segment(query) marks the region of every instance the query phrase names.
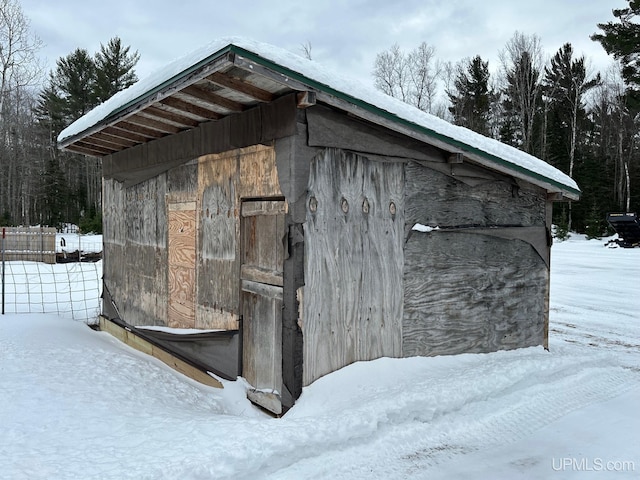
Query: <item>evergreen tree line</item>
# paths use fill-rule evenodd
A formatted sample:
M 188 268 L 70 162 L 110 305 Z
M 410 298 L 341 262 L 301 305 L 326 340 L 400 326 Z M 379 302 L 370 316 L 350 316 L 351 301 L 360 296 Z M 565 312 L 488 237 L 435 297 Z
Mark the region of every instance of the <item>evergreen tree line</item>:
M 56 142 L 60 132 L 78 118 L 119 91 L 135 83 L 137 79 L 134 68 L 139 58 L 138 53 L 123 45 L 119 37 L 112 38 L 93 55 L 83 48 L 78 48 L 68 55 L 57 60 L 55 69 L 49 72 L 42 87 L 43 70 L 38 61 L 37 54 L 42 45 L 39 39 L 33 34 L 17 0 L 0 0 L 0 89 L 0 225 L 47 225 L 59 227 L 67 223 L 77 224 L 85 231 L 101 231 L 101 160 L 58 150 Z
M 544 160 L 575 179 L 582 191 L 580 202 L 554 204 L 554 222 L 562 232 L 573 230 L 595 237 L 610 233 L 605 219 L 608 212 L 640 211 L 640 152 L 638 148 L 640 119 L 640 26 L 632 21 L 640 15 L 640 0 L 630 0 L 628 8 L 613 10 L 615 21 L 597 25 L 601 32 L 592 36 L 616 61 L 608 72 L 589 73 L 585 56 L 576 55 L 570 43 L 565 43 L 546 63 L 539 37 L 516 32 L 499 55 L 500 65 L 496 72 L 491 73 L 488 62 L 477 56 L 452 65 L 436 61 L 434 49 L 423 43 L 411 52 L 404 52 L 396 45 L 377 55 L 373 74 L 376 87 L 389 94 L 460 125 L 513 146 Z M 444 91 L 445 101 L 438 104 L 435 100 L 439 88 Z
M 535 155 L 573 177 L 583 191 L 580 202 L 556 204 L 553 221 L 564 230 L 570 229 L 596 236 L 606 234 L 605 213 L 612 211 L 640 211 L 640 154 L 637 144 L 640 122 L 640 26 L 633 21 L 640 15 L 640 0 L 628 0 L 629 7 L 612 11 L 616 20 L 597 25 L 600 32 L 592 36 L 617 62 L 605 73 L 589 73 L 585 56 L 577 56 L 568 42 L 546 62 L 539 37 L 516 33 L 500 53 L 500 67 L 493 73 L 479 55 L 454 64 L 437 62 L 434 48 L 424 43 L 406 53 L 396 45 L 377 55 L 373 74 L 376 87 L 421 109 Z M 41 87 L 42 70 L 36 57 L 42 43 L 33 35 L 17 0 L 0 0 L 0 199 L 0 223 L 4 225 L 46 225 L 79 224 L 85 231 L 101 229 L 101 160 L 57 150 L 57 135 L 76 119 L 117 92 L 138 81 L 134 69 L 140 56 L 114 36 L 93 55 L 81 47 L 59 60 Z

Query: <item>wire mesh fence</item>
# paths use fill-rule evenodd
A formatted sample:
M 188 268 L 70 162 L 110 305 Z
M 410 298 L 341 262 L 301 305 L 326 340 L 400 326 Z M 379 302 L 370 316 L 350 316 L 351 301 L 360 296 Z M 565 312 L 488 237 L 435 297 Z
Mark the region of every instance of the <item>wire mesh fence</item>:
M 3 305 L 4 309 L 3 313 L 54 313 L 71 317 L 76 320 L 81 320 L 91 323 L 97 320 L 100 310 L 100 304 L 102 268 L 102 262 L 80 263 L 48 264 L 40 262 L 16 261 L 5 262 L 5 288 Z
M 102 264 L 100 259 L 103 239 L 99 236 L 82 236 L 74 233 L 54 234 L 55 246 L 51 240 L 51 233 L 41 232 L 46 241 L 36 239 L 38 232 L 16 233 L 8 241 L 7 231 L 3 230 L 1 275 L 2 273 L 2 313 L 53 313 L 70 317 L 90 323 L 96 322 L 100 311 Z M 49 258 L 43 261 L 31 261 L 39 258 L 36 245 L 44 244 L 49 256 L 53 247 L 55 253 L 54 262 Z

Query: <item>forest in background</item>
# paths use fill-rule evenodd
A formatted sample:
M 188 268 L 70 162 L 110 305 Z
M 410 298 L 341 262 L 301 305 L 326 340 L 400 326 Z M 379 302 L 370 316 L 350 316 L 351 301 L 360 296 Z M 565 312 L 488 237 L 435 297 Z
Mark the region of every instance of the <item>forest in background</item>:
M 492 71 L 479 55 L 455 63 L 438 61 L 436 49 L 425 42 L 406 52 L 397 45 L 377 54 L 373 71 L 375 87 L 420 109 L 513 146 L 541 158 L 574 178 L 583 192 L 580 202 L 555 204 L 554 221 L 562 233 L 572 230 L 595 237 L 607 234 L 606 213 L 616 211 L 640 211 L 640 154 L 638 143 L 640 128 L 640 25 L 635 22 L 640 15 L 640 0 L 628 0 L 628 8 L 613 10 L 613 18 L 594 26 L 593 41 L 600 42 L 613 61 L 607 72 L 589 72 L 589 59 L 576 54 L 569 42 L 550 56 L 543 50 L 540 37 L 516 32 L 499 54 L 500 65 Z M 61 130 L 112 95 L 138 81 L 134 70 L 140 55 L 115 36 L 93 54 L 80 47 L 57 60 L 55 70 L 44 72 L 37 55 L 42 46 L 17 0 L 0 0 L 0 225 L 46 225 L 58 227 L 66 223 L 78 224 L 84 232 L 101 232 L 101 159 L 59 151 L 55 142 Z M 303 54 L 311 58 L 311 44 L 303 45 Z

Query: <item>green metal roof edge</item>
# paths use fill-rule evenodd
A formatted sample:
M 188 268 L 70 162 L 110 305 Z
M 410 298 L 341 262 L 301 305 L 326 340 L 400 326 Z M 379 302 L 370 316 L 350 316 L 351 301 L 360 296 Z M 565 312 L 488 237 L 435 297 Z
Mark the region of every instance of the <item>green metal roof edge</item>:
M 400 117 L 394 114 L 358 98 L 335 89 L 328 85 L 306 77 L 299 73 L 243 48 L 235 45 L 229 45 L 232 51 L 273 70 L 319 90 L 323 91 L 391 121 L 436 138 L 447 143 L 476 154 L 498 164 L 520 172 L 537 179 L 542 180 L 580 197 L 581 191 L 521 166 L 505 160 L 499 157 L 430 129 Z

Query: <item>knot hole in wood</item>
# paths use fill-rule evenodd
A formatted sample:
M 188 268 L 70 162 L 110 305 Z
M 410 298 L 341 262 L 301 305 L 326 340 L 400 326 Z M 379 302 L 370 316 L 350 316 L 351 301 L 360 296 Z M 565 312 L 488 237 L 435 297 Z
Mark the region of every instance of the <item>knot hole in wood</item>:
M 345 214 L 348 213 L 349 209 L 349 204 L 346 198 L 342 197 L 341 202 L 341 206 L 342 210 Z
M 315 213 L 317 210 L 318 202 L 314 195 L 312 196 L 309 201 L 309 208 L 312 213 Z

